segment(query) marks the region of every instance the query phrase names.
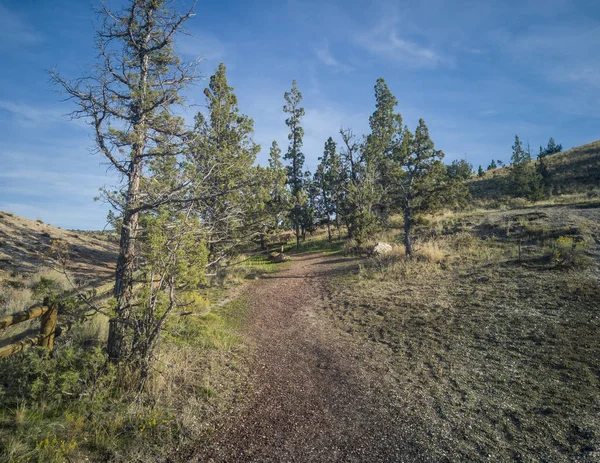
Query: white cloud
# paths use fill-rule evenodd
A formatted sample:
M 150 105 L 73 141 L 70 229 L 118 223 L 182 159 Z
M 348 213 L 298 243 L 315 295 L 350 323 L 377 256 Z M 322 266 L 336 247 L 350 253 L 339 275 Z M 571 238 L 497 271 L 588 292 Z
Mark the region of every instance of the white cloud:
M 353 70 L 353 68 L 339 61 L 333 56 L 331 52 L 328 43 L 324 46 L 316 49 L 315 53 L 317 57 L 322 63 L 331 68 L 337 71 L 345 72 L 349 72 Z
M 396 30 L 398 27 L 398 20 L 393 17 L 391 19 L 387 19 L 376 27 L 368 31 L 359 34 L 356 38 L 357 43 L 366 50 L 385 59 L 403 64 L 410 67 L 417 68 L 434 68 L 451 60 L 443 56 L 431 47 L 419 44 L 415 41 L 404 38 L 399 36 Z

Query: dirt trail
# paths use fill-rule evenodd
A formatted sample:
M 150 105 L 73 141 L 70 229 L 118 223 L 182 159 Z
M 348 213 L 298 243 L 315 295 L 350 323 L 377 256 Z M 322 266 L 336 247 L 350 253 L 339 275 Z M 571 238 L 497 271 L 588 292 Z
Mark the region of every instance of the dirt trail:
M 252 285 L 247 294 L 250 305 L 248 337 L 254 345 L 256 354 L 252 361 L 254 391 L 247 405 L 233 415 L 193 460 L 201 462 L 374 462 L 427 461 L 417 444 L 406 438 L 410 425 L 402 411 L 394 408 L 380 391 L 380 381 L 365 366 L 360 352 L 346 344 L 342 335 L 321 316 L 326 297 L 323 281 L 334 273 L 345 269 L 351 263 L 336 256 L 306 254 L 297 256 L 289 267 Z

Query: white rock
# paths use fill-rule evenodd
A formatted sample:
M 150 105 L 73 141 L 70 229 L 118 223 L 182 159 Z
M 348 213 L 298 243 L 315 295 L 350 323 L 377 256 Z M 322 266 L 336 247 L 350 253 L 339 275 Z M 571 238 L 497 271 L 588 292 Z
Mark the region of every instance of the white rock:
M 392 251 L 393 247 L 389 244 L 384 242 L 378 242 L 372 249 L 372 255 L 377 256 L 383 255 L 388 253 Z

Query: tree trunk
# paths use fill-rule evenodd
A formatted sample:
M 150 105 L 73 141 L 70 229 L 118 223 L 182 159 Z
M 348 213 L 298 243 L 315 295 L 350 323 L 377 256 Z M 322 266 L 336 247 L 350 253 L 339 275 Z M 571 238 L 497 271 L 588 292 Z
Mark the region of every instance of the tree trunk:
M 296 242 L 296 246 L 299 251 L 300 248 L 300 228 L 298 223 L 297 222 L 295 226 Z
M 331 244 L 332 239 L 331 224 L 329 218 L 327 223 L 328 235 L 328 240 Z
M 411 211 L 410 207 L 407 207 L 404 212 L 404 242 L 406 254 L 408 257 L 412 256 L 413 251 L 410 233 L 411 232 L 412 222 Z
M 267 249 L 265 238 L 265 233 L 261 233 L 260 236 L 260 248 L 262 251 L 266 251 Z
M 113 362 L 117 362 L 127 355 L 127 347 L 125 343 L 126 332 L 133 295 L 133 283 L 135 267 L 135 242 L 137 237 L 139 216 L 137 212 L 131 213 L 137 202 L 142 172 L 141 158 L 134 159 L 131 170 L 129 187 L 121 231 L 120 246 L 120 252 L 118 257 L 115 278 L 114 296 L 117 300 L 116 315 L 109 321 L 108 351 L 109 357 Z

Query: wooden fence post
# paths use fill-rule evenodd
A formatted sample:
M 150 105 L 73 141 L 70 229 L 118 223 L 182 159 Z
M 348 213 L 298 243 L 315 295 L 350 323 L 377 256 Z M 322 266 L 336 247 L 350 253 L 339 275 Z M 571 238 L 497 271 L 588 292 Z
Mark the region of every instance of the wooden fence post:
M 39 346 L 46 347 L 49 351 L 53 351 L 53 347 L 57 322 L 58 310 L 58 304 L 54 302 L 48 305 L 49 309 L 41 318 L 41 324 L 40 339 Z M 44 305 L 48 304 L 46 300 Z

